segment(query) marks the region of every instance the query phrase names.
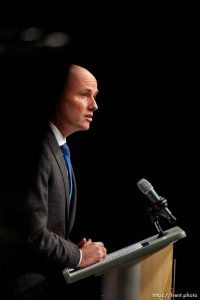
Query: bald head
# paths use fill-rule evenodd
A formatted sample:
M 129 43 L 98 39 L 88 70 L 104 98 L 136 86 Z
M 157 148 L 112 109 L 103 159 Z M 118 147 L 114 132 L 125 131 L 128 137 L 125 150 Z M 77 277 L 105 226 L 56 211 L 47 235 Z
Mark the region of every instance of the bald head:
M 93 118 L 94 111 L 96 111 L 98 107 L 95 99 L 98 92 L 97 81 L 95 77 L 86 69 L 80 66 L 72 64 L 69 69 L 65 87 L 63 93 L 62 97 L 60 99 L 53 119 L 54 123 L 63 135 L 66 137 L 76 131 L 89 129 L 90 123 L 92 122 Z
M 96 79 L 91 72 L 90 72 L 86 69 L 78 65 L 72 64 L 69 69 L 68 73 L 67 82 L 67 88 L 69 88 L 76 83 L 78 83 L 82 82 L 91 84 L 92 83 L 97 84 Z

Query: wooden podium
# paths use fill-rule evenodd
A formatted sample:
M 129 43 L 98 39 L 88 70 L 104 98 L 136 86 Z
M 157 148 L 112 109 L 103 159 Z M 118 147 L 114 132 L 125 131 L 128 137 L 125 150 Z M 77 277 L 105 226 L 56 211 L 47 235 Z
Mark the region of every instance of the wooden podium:
M 102 276 L 102 300 L 147 300 L 159 298 L 162 299 L 170 299 L 172 284 L 173 252 L 173 244 L 180 239 L 186 236 L 185 232 L 177 226 L 163 232 L 164 236 L 159 237 L 158 234 L 119 250 L 109 254 L 106 259 L 98 263 L 82 269 L 72 270 L 67 268 L 62 271 L 67 284 L 70 284 L 77 281 L 92 275 L 97 276 Z

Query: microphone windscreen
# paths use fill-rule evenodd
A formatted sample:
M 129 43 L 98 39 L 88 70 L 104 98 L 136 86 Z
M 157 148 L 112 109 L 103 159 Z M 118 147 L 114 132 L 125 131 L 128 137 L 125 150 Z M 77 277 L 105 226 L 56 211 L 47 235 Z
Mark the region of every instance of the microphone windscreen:
M 151 189 L 152 191 L 153 187 L 146 179 L 141 179 L 138 183 L 137 181 L 137 185 L 141 192 L 145 194 L 147 194 Z

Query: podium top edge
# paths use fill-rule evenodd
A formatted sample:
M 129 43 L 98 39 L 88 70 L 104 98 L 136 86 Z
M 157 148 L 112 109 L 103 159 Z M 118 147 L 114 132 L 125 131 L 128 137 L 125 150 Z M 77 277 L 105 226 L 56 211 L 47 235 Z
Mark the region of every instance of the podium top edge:
M 78 280 L 82 279 L 91 275 L 95 275 L 97 276 L 102 274 L 106 272 L 114 267 L 117 267 L 123 264 L 135 259 L 139 259 L 143 257 L 148 254 L 158 250 L 187 236 L 184 230 L 177 226 L 176 226 L 164 231 L 165 235 L 160 237 L 157 234 L 141 241 L 128 246 L 112 253 L 108 254 L 108 256 L 105 260 L 95 264 L 82 269 L 76 270 L 64 269 L 63 274 L 67 283 L 71 283 Z

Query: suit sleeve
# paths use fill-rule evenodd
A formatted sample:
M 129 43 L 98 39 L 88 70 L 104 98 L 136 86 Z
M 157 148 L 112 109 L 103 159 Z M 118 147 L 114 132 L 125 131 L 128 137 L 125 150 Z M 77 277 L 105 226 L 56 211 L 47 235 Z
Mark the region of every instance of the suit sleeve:
M 29 221 L 29 227 L 28 244 L 31 249 L 40 259 L 42 258 L 57 267 L 61 269 L 67 267 L 74 268 L 78 266 L 80 259 L 80 251 L 77 245 L 76 245 L 69 240 L 67 240 L 55 233 L 48 230 L 47 226 L 48 216 L 48 190 L 49 178 L 51 170 L 50 158 L 47 153 L 43 153 L 42 157 L 41 157 L 38 169 L 37 174 L 34 179 L 30 190 L 28 194 L 28 199 Z

